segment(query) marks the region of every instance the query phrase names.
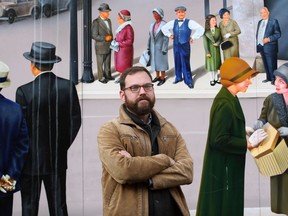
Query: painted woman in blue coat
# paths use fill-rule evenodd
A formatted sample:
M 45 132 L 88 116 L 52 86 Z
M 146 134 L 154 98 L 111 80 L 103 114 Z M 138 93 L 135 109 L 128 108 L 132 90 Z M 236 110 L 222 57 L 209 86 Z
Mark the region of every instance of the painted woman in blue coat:
M 155 23 L 154 21 L 150 26 L 149 30 L 148 49 L 150 51 L 151 69 L 151 70 L 156 72 L 156 76 L 153 80 L 152 82 L 156 82 L 159 81 L 157 85 L 160 86 L 165 83 L 165 71 L 169 69 L 168 60 L 168 50 L 169 38 L 163 34 L 161 30 L 162 26 L 163 26 L 167 23 L 163 19 L 164 15 L 164 11 L 160 8 L 154 8 L 152 12 L 155 19 Z
M 19 190 L 18 184 L 18 180 L 20 176 L 22 168 L 24 164 L 27 153 L 28 153 L 29 145 L 28 131 L 26 123 L 24 119 L 21 107 L 16 103 L 6 98 L 0 93 L 0 216 L 12 216 L 13 204 L 13 193 Z M 0 61 L 0 91 L 10 85 L 10 81 L 7 77 L 9 72 L 9 67 L 4 63 Z

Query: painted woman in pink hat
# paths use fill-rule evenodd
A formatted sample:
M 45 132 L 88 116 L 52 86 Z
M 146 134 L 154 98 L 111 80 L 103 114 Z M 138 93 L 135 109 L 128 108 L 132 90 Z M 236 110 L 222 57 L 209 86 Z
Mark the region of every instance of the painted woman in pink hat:
M 134 31 L 132 27 L 131 16 L 130 12 L 127 10 L 121 10 L 118 14 L 118 23 L 120 24 L 116 30 L 116 36 L 112 43 L 113 48 L 114 52 L 114 60 L 115 70 L 120 73 L 120 75 L 128 68 L 132 66 L 133 64 L 133 58 L 134 50 L 133 46 L 134 40 Z M 118 78 L 115 82 L 115 83 L 119 83 L 119 79 Z

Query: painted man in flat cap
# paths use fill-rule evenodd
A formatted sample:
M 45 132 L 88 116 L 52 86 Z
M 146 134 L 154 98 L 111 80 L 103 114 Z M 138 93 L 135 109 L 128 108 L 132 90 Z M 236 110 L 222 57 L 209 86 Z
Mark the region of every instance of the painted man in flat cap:
M 170 21 L 161 28 L 163 34 L 169 37 L 173 40 L 174 61 L 175 67 L 175 73 L 176 77 L 173 84 L 183 81 L 183 77 L 186 85 L 190 88 L 194 88 L 194 84 L 193 82 L 190 64 L 190 45 L 195 39 L 199 39 L 204 33 L 204 29 L 201 25 L 196 22 L 192 20 L 186 19 L 186 7 L 180 6 L 175 8 L 177 19 Z M 192 36 L 192 30 L 195 31 Z
M 114 79 L 111 75 L 111 53 L 110 44 L 113 38 L 112 27 L 111 21 L 109 18 L 110 12 L 111 10 L 108 4 L 104 3 L 102 3 L 98 9 L 99 11 L 99 16 L 94 20 L 93 21 L 91 30 L 92 34 L 91 36 L 95 41 L 95 49 L 97 64 L 98 78 L 99 82 L 106 83 L 110 80 L 114 80 Z

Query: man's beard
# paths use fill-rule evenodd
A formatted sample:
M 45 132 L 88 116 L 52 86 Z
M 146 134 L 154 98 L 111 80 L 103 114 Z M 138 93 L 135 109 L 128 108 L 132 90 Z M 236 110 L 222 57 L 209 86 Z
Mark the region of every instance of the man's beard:
M 131 101 L 125 96 L 126 100 L 125 104 L 128 110 L 129 110 L 133 113 L 138 116 L 143 116 L 149 114 L 153 108 L 155 103 L 155 97 L 151 98 L 151 99 L 146 96 L 142 96 L 135 101 Z M 142 100 L 145 100 L 145 104 L 140 104 Z

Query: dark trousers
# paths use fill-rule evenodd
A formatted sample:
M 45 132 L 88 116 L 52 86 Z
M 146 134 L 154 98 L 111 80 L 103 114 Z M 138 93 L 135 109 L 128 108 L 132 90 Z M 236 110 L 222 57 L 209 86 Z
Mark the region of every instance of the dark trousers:
M 4 197 L 0 197 L 0 215 L 3 216 L 12 216 L 13 208 L 13 194 L 9 195 L 8 195 Z
M 102 54 L 96 55 L 97 65 L 98 75 L 97 79 L 98 78 L 100 81 L 103 77 L 107 79 L 110 78 L 111 78 L 111 52 L 108 54 Z
M 264 67 L 265 69 L 266 75 L 266 79 L 270 81 L 274 81 L 275 80 L 274 71 L 275 70 L 277 69 L 277 53 L 273 52 L 265 52 L 262 45 L 258 45 L 257 49 L 259 50 L 262 58 Z
M 186 42 L 188 43 L 182 44 L 178 43 L 173 45 L 174 59 L 175 70 L 175 74 L 176 76 L 175 81 L 179 81 L 183 79 L 182 77 L 182 73 L 183 75 L 185 84 L 191 84 L 193 83 L 191 70 L 190 63 L 190 50 L 191 50 L 190 46 L 190 42 Z
M 41 187 L 42 181 L 45 188 L 48 204 L 50 216 L 68 216 L 67 206 L 66 201 L 66 172 L 64 172 L 60 174 L 41 175 L 37 176 L 25 175 L 22 176 L 21 188 L 22 210 L 22 216 L 37 216 L 38 214 L 40 194 L 41 194 Z

